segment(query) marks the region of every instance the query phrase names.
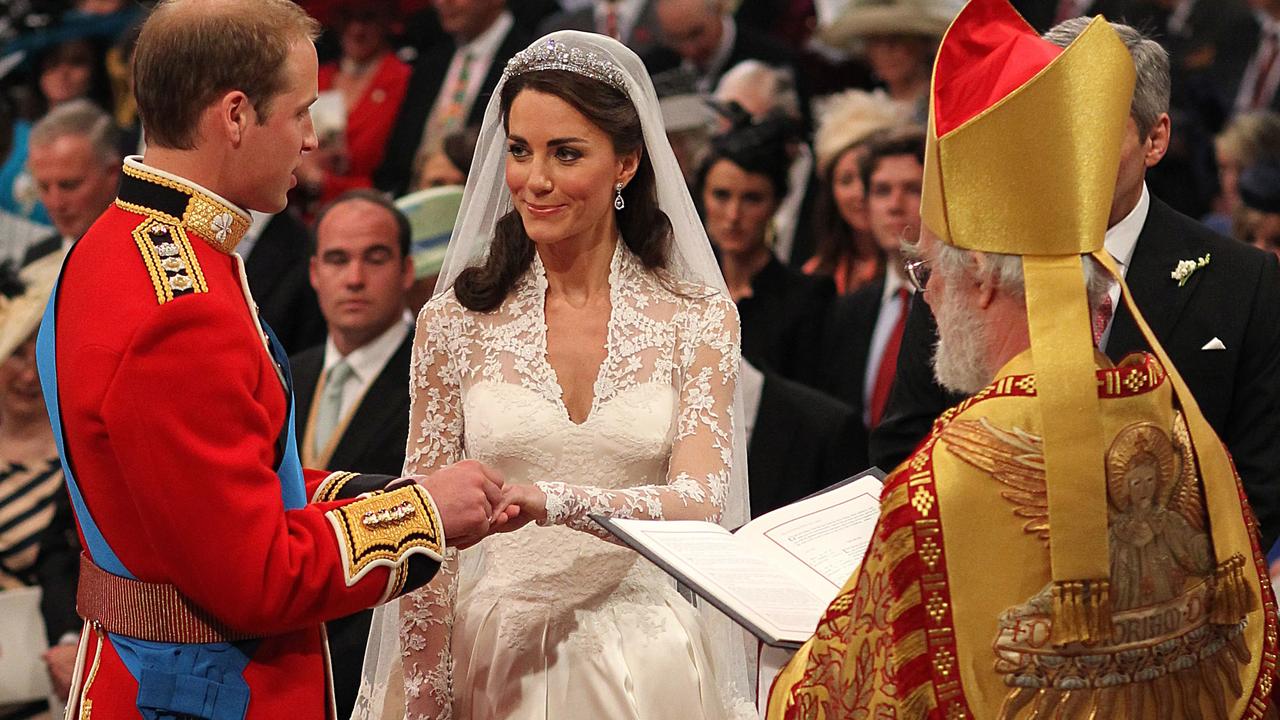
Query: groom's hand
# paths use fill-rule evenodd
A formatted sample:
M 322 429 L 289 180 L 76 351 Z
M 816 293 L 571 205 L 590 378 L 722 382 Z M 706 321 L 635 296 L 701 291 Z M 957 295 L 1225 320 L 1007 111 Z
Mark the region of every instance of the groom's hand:
M 505 508 L 502 489 L 504 482 L 500 473 L 474 460 L 465 460 L 439 470 L 426 478 L 418 478 L 417 482 L 429 492 L 440 514 L 448 545 L 464 549 L 488 535 L 495 516 L 494 508 Z

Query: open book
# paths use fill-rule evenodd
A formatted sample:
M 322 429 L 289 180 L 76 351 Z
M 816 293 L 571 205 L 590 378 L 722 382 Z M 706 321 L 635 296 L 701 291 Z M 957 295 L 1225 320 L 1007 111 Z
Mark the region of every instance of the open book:
M 797 648 L 811 636 L 823 612 L 861 562 L 878 520 L 883 473 L 874 468 L 821 492 L 759 517 L 732 532 L 715 523 L 700 521 L 665 521 L 613 519 L 593 514 L 592 519 L 769 645 Z

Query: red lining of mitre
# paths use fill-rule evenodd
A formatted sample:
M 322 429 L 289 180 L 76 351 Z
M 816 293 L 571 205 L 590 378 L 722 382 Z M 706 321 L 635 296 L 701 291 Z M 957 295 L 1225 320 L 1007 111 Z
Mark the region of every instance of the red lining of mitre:
M 1063 49 L 1041 38 L 1006 0 L 970 0 L 957 16 L 940 45 L 934 73 L 934 106 L 936 135 L 941 138 L 1020 88 L 1055 59 Z

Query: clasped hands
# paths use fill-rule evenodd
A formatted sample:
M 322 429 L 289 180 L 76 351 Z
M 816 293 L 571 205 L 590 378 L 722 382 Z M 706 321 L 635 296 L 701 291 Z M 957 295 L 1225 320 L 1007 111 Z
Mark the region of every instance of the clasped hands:
M 411 478 L 429 492 L 441 517 L 448 545 L 461 549 L 471 546 L 490 534 L 515 530 L 533 521 L 545 520 L 546 514 L 546 495 L 533 484 L 506 484 L 498 471 L 474 460 L 464 460 L 425 477 L 419 476 Z

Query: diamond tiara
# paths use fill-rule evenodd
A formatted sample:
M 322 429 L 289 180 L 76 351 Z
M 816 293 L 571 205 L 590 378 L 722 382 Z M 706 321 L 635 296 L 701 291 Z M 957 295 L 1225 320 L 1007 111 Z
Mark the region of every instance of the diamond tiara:
M 530 47 L 515 54 L 507 64 L 504 73 L 505 79 L 528 72 L 540 70 L 565 70 L 586 76 L 606 83 L 627 95 L 626 75 L 617 65 L 593 51 L 570 47 L 554 39 L 549 39 L 544 43 Z

